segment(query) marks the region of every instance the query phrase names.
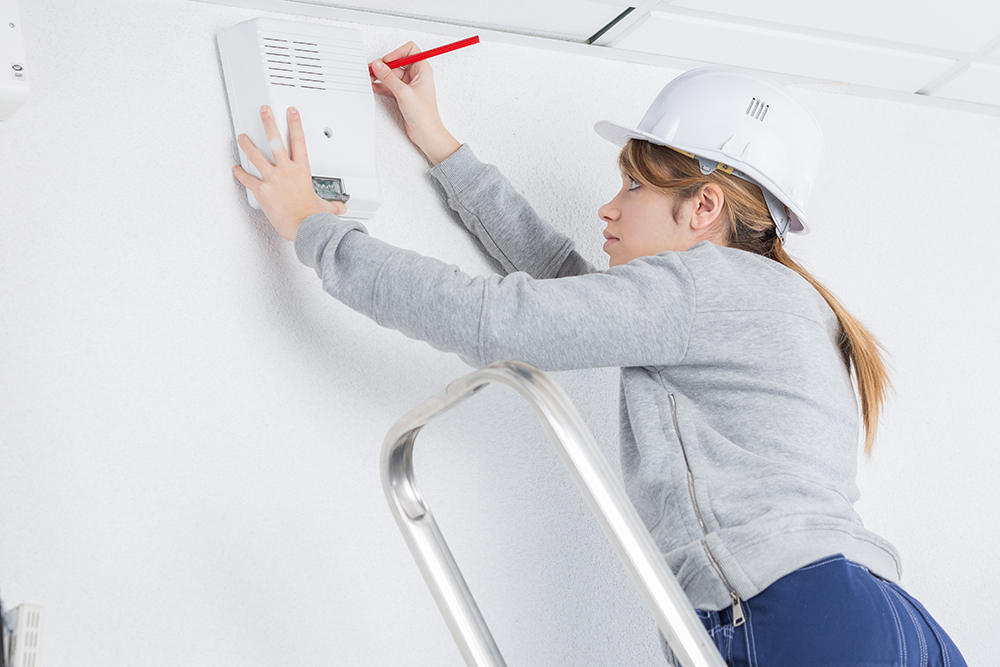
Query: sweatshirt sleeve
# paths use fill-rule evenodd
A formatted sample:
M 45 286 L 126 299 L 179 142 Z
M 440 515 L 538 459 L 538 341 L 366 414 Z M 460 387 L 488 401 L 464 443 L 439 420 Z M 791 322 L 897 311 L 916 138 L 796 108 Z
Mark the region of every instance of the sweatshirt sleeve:
M 552 225 L 539 216 L 524 198 L 500 172 L 495 166 L 481 163 L 468 145 L 463 145 L 457 152 L 431 169 L 431 173 L 444 186 L 449 206 L 458 212 L 463 222 L 492 256 L 499 261 L 506 272 L 524 271 L 535 278 L 555 278 L 592 272 L 596 269 L 576 251 L 573 241 L 556 231 Z
M 506 359 L 519 359 L 548 371 L 607 366 L 651 366 L 678 362 L 686 349 L 695 303 L 693 280 L 681 260 L 668 253 L 601 272 L 550 280 L 537 280 L 522 272 L 473 278 L 446 263 L 389 245 L 367 235 L 363 226 L 325 213 L 312 216 L 301 225 L 294 244 L 300 260 L 317 271 L 326 292 L 380 324 L 426 342 L 440 350 L 454 352 L 474 368 Z

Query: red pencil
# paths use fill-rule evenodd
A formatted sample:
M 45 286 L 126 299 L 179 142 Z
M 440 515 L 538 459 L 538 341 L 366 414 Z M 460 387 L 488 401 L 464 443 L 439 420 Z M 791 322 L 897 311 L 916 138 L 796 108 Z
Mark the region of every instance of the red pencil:
M 408 56 L 394 61 L 385 63 L 385 65 L 391 69 L 402 67 L 425 59 L 478 43 L 480 41 L 478 36 L 475 36 L 439 47 Z M 377 78 L 370 66 L 369 69 L 370 73 L 373 78 Z

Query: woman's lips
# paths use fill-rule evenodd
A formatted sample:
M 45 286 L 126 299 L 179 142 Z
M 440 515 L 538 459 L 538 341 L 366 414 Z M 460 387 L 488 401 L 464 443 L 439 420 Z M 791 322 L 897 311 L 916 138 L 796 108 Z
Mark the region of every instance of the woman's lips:
M 616 237 L 612 236 L 606 232 L 604 232 L 604 235 L 607 240 L 603 246 L 603 251 L 607 252 L 611 246 L 620 240 Z

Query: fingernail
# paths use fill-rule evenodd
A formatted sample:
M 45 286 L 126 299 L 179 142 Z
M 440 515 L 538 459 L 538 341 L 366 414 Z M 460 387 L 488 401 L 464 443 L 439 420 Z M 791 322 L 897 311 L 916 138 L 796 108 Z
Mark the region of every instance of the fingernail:
M 381 70 L 383 66 L 381 62 L 377 60 L 375 61 L 374 61 L 372 66 L 375 71 L 377 71 Z
M 288 110 L 291 115 L 297 115 L 297 109 L 294 107 L 289 107 L 289 109 Z
M 260 107 L 260 113 L 262 114 L 266 113 L 268 109 L 267 105 L 264 105 Z
M 238 142 L 242 141 L 246 139 L 246 135 L 244 134 L 239 134 L 237 138 Z

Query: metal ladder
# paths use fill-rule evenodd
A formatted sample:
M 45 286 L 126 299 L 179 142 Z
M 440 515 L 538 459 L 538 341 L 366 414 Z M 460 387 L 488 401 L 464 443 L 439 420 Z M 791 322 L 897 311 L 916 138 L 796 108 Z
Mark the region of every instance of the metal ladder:
M 726 667 L 722 659 L 639 516 L 568 396 L 549 375 L 527 364 L 516 361 L 504 361 L 461 377 L 396 422 L 385 437 L 381 457 L 381 476 L 388 503 L 468 667 L 502 667 L 506 665 L 433 516 L 417 486 L 413 468 L 413 449 L 417 434 L 428 421 L 494 381 L 512 387 L 531 404 L 581 492 L 646 603 L 678 661 L 685 667 Z

